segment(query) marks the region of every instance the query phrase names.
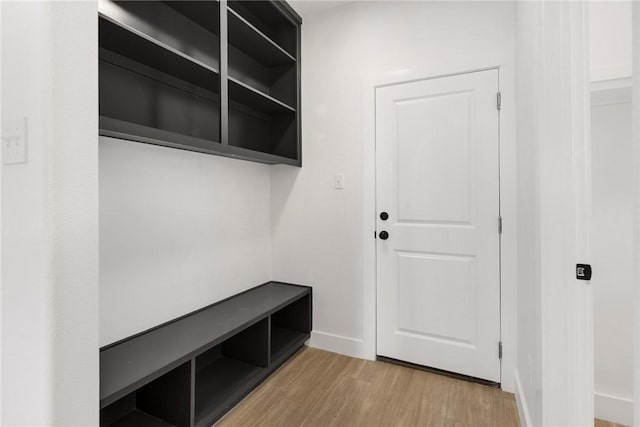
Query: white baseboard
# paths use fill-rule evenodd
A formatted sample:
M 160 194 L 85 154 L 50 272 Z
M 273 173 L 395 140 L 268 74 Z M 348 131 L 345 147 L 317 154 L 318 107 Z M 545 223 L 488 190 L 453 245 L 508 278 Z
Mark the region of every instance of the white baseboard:
M 365 358 L 365 353 L 363 347 L 363 340 L 347 337 L 337 335 L 319 331 L 312 331 L 309 346 L 357 358 Z
M 595 409 L 595 417 L 604 420 L 628 426 L 632 425 L 633 421 L 633 400 L 631 399 L 596 392 L 594 397 Z
M 591 82 L 618 79 L 629 77 L 632 75 L 632 63 L 622 63 L 620 64 L 611 64 L 613 65 L 595 67 L 590 70 L 590 78 Z
M 528 407 L 520 379 L 518 369 L 514 373 L 515 391 L 516 403 L 521 427 L 533 427 Z

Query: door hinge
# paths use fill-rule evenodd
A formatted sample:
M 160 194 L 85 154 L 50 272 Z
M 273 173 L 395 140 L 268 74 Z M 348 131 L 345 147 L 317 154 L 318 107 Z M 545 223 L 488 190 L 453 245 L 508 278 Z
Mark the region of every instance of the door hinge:
M 500 110 L 501 110 L 501 92 L 497 92 L 497 109 Z
M 498 218 L 498 230 L 499 234 L 502 234 L 503 227 L 503 223 L 502 218 L 500 215 Z
M 502 342 L 501 340 L 498 344 L 498 353 L 499 359 L 502 359 L 503 353 L 503 347 Z

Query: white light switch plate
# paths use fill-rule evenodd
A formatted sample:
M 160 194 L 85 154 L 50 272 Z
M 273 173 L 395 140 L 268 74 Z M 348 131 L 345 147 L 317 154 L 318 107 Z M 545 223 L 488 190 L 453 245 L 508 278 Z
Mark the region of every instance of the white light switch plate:
M 334 185 L 335 189 L 343 189 L 344 187 L 344 174 L 340 173 L 337 173 L 335 176 L 335 181 Z
M 20 119 L 2 121 L 2 134 L 1 138 L 2 150 L 2 160 L 3 164 L 7 165 L 25 163 L 27 162 L 27 120 L 25 117 Z

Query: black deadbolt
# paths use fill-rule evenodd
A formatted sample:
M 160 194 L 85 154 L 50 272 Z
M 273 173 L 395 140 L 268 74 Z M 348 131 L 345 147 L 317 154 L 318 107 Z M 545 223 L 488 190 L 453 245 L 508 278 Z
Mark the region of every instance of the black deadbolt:
M 389 236 L 389 235 L 387 231 L 381 231 L 379 234 L 380 239 L 385 240 L 387 240 Z
M 576 278 L 579 280 L 591 280 L 592 274 L 592 269 L 591 265 L 587 264 L 577 264 L 576 267 Z
M 387 212 L 381 212 L 380 215 L 380 219 L 384 221 L 386 221 L 387 220 L 389 216 Z

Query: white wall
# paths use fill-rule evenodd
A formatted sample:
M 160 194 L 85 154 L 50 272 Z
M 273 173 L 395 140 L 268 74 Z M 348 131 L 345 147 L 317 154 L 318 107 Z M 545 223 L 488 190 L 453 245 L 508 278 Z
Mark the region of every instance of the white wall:
M 523 424 L 532 426 L 593 425 L 593 373 L 592 285 L 576 279 L 575 264 L 590 259 L 589 244 L 591 200 L 589 176 L 590 158 L 589 113 L 589 78 L 587 66 L 588 19 L 585 2 L 519 2 L 517 6 L 516 33 L 518 168 L 518 356 L 516 397 Z
M 314 331 L 311 344 L 359 356 L 367 356 L 371 338 L 364 331 L 371 328 L 362 296 L 372 284 L 364 279 L 363 242 L 369 235 L 372 248 L 374 228 L 363 231 L 365 188 L 373 188 L 363 160 L 366 149 L 363 134 L 364 111 L 368 108 L 363 103 L 363 83 L 369 76 L 394 71 L 402 72 L 461 58 L 488 58 L 497 52 L 508 58 L 513 56 L 514 4 L 477 2 L 464 3 L 430 2 L 356 2 L 328 10 L 305 21 L 303 25 L 303 168 L 299 170 L 280 167 L 272 169 L 272 206 L 274 279 L 314 285 Z M 334 173 L 344 173 L 345 189 L 333 190 Z M 366 215 L 375 216 L 373 210 Z
M 595 417 L 628 425 L 632 425 L 633 403 L 632 369 L 633 341 L 632 329 L 620 326 L 632 323 L 633 238 L 629 231 L 633 226 L 633 167 L 632 162 L 630 85 L 632 54 L 631 1 L 590 2 L 590 77 L 596 90 L 592 94 L 593 204 L 593 262 L 598 268 L 593 280 L 594 285 Z
M 626 425 L 632 425 L 633 374 L 633 336 L 631 326 L 633 322 L 633 276 L 634 268 L 633 245 L 633 198 L 633 154 L 630 98 L 616 99 L 592 108 L 593 238 L 593 263 L 596 269 L 592 282 L 594 287 L 594 321 L 596 417 Z
M 524 426 L 538 426 L 542 425 L 541 324 L 540 248 L 539 202 L 538 177 L 537 171 L 538 157 L 536 145 L 540 137 L 541 127 L 541 114 L 537 106 L 542 96 L 539 90 L 541 78 L 541 41 L 534 29 L 542 22 L 541 8 L 533 2 L 520 2 L 517 8 L 516 32 L 517 96 L 517 179 L 518 209 L 518 289 L 517 293 L 518 347 L 516 385 L 521 421 Z
M 591 81 L 599 81 L 631 77 L 631 1 L 591 1 L 589 3 L 590 61 Z
M 270 280 L 271 274 L 270 166 L 261 164 L 108 138 L 100 138 L 100 345 L 106 345 Z
M 97 39 L 96 4 L 91 2 L 2 2 L 2 99 L 3 121 L 27 117 L 28 163 L 2 166 L 2 388 L 2 425 L 98 425 L 98 241 L 98 191 L 97 89 Z
M 49 10 L 38 3 L 22 4 L 2 1 L 2 22 L 0 27 L 2 32 L 2 100 L 3 120 L 29 116 L 29 163 L 2 167 L 2 358 L 3 418 L 1 424 L 32 425 L 45 425 L 50 419 L 52 409 L 48 394 L 52 386 L 50 337 L 49 333 L 50 303 L 50 284 L 48 280 L 48 211 L 46 191 L 48 156 L 45 140 L 48 134 L 46 118 L 50 95 L 45 89 L 48 77 L 32 64 L 38 64 L 41 55 L 48 53 L 44 43 L 50 33 Z M 26 401 L 31 401 L 31 407 L 26 411 Z M 21 43 L 9 42 L 21 39 Z

